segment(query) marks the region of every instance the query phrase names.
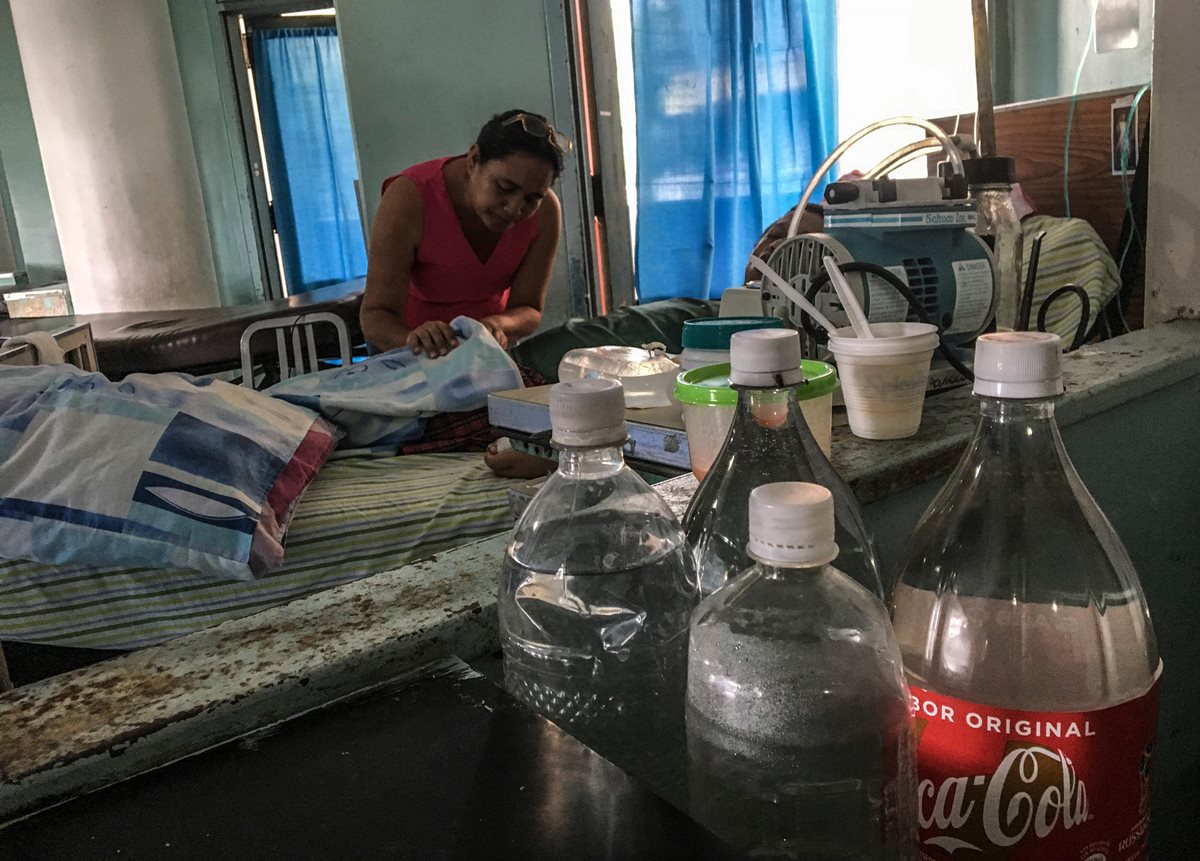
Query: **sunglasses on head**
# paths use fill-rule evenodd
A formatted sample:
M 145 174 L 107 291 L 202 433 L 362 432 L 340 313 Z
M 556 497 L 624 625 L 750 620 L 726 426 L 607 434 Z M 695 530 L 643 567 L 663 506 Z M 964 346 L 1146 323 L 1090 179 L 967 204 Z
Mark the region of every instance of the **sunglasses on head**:
M 524 113 L 518 113 L 500 123 L 504 126 L 519 122 L 526 133 L 535 137 L 546 138 L 562 155 L 570 152 L 573 146 L 572 141 L 547 122 L 539 117 Z

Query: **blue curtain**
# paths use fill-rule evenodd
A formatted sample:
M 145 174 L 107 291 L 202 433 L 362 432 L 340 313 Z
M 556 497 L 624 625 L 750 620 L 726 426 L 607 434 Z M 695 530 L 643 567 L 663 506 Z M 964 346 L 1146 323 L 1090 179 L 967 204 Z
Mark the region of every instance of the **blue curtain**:
M 746 260 L 765 227 L 793 206 L 818 165 L 836 145 L 836 0 L 632 0 L 633 49 L 637 130 L 637 278 L 641 301 L 677 296 L 718 297 L 723 290 L 742 283 Z
M 335 27 L 297 29 L 253 30 L 253 48 L 256 90 L 274 200 L 275 220 L 289 293 L 295 293 L 365 275 L 366 253 L 354 184 L 358 174 L 339 45 Z

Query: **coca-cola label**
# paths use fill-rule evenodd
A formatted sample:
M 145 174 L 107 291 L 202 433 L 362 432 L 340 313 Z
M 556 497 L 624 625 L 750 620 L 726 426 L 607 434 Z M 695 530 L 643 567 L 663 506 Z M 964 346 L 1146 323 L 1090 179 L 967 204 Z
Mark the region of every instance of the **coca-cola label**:
M 1157 717 L 1158 681 L 1144 696 L 1109 708 L 1084 712 L 1034 712 L 990 707 L 911 687 L 917 741 L 918 815 L 922 856 L 927 861 L 994 859 L 1056 859 L 1060 861 L 1130 861 L 1148 858 L 1150 774 Z

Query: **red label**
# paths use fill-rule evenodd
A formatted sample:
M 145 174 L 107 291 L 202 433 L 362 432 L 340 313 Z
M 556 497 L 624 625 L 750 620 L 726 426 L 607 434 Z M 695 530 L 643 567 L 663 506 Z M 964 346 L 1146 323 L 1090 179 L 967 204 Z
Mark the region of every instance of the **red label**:
M 1150 765 L 1157 719 L 1158 681 L 1145 695 L 1110 708 L 1086 712 L 1042 713 L 985 706 L 911 687 L 917 739 L 919 825 L 922 857 L 931 861 L 1055 859 L 1059 861 L 1128 861 L 1148 859 Z

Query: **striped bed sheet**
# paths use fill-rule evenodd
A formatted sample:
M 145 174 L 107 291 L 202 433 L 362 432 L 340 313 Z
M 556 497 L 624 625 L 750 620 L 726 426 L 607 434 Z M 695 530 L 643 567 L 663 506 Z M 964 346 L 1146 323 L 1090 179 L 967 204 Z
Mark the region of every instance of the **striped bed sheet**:
M 284 542 L 284 565 L 252 581 L 218 580 L 192 571 L 51 566 L 27 561 L 0 560 L 0 640 L 107 649 L 130 649 L 150 645 L 404 564 L 510 528 L 507 489 L 518 481 L 495 477 L 483 464 L 479 453 L 409 455 L 398 457 L 334 459 L 327 463 L 302 497 Z

